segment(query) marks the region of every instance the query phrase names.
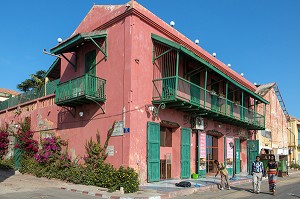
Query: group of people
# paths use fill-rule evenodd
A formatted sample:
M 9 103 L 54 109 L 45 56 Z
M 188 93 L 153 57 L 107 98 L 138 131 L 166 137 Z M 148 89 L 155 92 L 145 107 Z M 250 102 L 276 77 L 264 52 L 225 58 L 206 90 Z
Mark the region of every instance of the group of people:
M 270 192 L 274 195 L 275 195 L 276 189 L 276 183 L 278 166 L 277 162 L 275 160 L 275 156 L 271 155 L 269 160 L 266 166 L 266 171 L 264 168 L 263 162 L 260 161 L 260 156 L 256 156 L 256 160 L 252 163 L 252 169 L 251 173 L 253 177 L 253 193 L 259 194 L 261 185 L 262 178 L 266 176 L 266 174 L 268 175 L 269 189 Z M 217 171 L 215 175 L 215 178 L 220 172 L 221 178 L 221 185 L 220 189 L 222 190 L 227 187 L 227 189 L 230 189 L 230 186 L 228 178 L 228 172 L 224 163 L 220 162 L 217 160 L 213 161 L 216 165 Z

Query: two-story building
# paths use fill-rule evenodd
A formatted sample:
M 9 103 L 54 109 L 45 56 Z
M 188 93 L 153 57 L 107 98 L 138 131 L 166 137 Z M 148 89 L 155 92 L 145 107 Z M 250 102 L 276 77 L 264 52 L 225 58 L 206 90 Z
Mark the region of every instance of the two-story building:
M 256 93 L 256 88 L 253 84 L 182 34 L 173 27 L 166 23 L 135 1 L 123 5 L 94 5 L 72 35 L 51 49 L 50 53 L 58 57 L 46 73 L 49 81 L 42 91 L 38 91 L 27 97 L 28 101 L 14 101 L 0 110 L 0 122 L 14 124 L 22 118 L 30 116 L 32 128 L 36 131 L 36 138 L 48 135 L 58 135 L 69 142 L 69 152 L 72 157 L 83 156 L 85 151 L 84 145 L 87 140 L 95 136 L 98 128 L 103 142 L 113 122 L 118 121 L 115 131 L 109 143 L 107 161 L 117 167 L 121 165 L 133 167 L 138 173 L 142 182 L 150 182 L 171 178 L 190 178 L 192 172 L 204 176 L 216 172 L 214 160 L 224 161 L 231 172 L 234 166 L 236 173 L 249 171 L 249 166 L 259 152 L 257 141 L 252 140 L 255 130 L 265 130 L 265 112 L 268 101 Z

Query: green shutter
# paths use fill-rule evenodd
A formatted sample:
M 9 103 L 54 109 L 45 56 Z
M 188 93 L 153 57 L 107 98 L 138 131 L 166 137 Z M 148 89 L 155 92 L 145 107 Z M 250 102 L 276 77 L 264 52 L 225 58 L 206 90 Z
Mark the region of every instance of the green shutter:
M 14 162 L 14 166 L 16 170 L 20 169 L 21 167 L 20 159 L 21 157 L 22 152 L 20 148 L 14 148 L 14 158 L 13 156 Z M 15 138 L 15 144 L 19 144 L 19 142 L 17 138 Z
M 235 158 L 236 156 L 235 161 L 236 161 L 235 168 L 235 173 L 238 174 L 240 173 L 240 165 L 241 167 L 240 158 L 240 139 L 235 139 L 235 151 L 236 155 Z
M 182 179 L 186 178 L 190 178 L 190 147 L 191 137 L 191 129 L 187 128 L 182 128 L 181 131 L 181 177 Z
M 251 167 L 252 161 L 253 163 L 256 159 L 256 156 L 259 155 L 259 140 L 248 140 L 247 143 L 247 151 L 248 157 L 247 161 L 248 167 L 248 173 L 252 172 L 251 171 Z
M 96 50 L 92 50 L 94 51 L 91 51 L 87 53 L 86 52 L 85 59 L 85 73 L 86 73 L 96 76 Z
M 147 154 L 148 178 L 148 182 L 152 182 L 159 181 L 160 179 L 160 125 L 157 123 L 152 122 L 148 122 L 147 133 Z

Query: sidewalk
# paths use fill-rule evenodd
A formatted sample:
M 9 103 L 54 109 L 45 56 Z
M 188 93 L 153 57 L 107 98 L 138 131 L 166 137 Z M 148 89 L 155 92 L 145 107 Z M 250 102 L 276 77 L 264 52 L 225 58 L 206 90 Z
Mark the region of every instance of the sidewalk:
M 18 172 L 12 173 L 8 173 L 1 170 L 0 173 L 0 177 L 1 181 L 0 185 L 5 187 L 5 189 L 0 189 L 0 194 L 2 194 L 20 191 L 28 191 L 37 189 L 41 188 L 54 187 L 68 191 L 77 192 L 81 194 L 85 194 L 89 195 L 96 196 L 95 198 L 126 199 L 165 199 L 174 197 L 178 196 L 189 195 L 201 191 L 214 191 L 218 189 L 218 184 L 220 183 L 220 179 L 219 175 L 216 179 L 214 177 L 210 177 L 197 179 L 191 179 L 185 180 L 191 182 L 192 186 L 188 188 L 176 187 L 174 184 L 184 180 L 179 179 L 160 181 L 161 182 L 147 183 L 140 186 L 140 191 L 130 194 L 122 194 L 118 191 L 111 193 L 107 192 L 107 189 L 93 186 L 80 185 L 68 183 L 53 179 L 51 180 L 44 178 L 39 178 L 29 175 L 23 175 Z M 231 185 L 235 185 L 252 181 L 251 176 L 247 176 L 237 175 L 237 179 L 230 181 Z M 300 173 L 300 171 L 290 170 L 288 175 L 292 175 L 296 173 Z

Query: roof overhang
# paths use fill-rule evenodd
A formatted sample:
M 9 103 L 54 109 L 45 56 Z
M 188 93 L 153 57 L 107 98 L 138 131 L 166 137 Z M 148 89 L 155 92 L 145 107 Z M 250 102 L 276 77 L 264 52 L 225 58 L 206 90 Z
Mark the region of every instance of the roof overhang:
M 50 67 L 47 72 L 46 71 L 45 77 L 47 77 L 54 80 L 57 79 L 61 78 L 60 77 L 60 65 L 61 61 L 60 63 L 60 58 L 56 58 L 55 60 Z
M 64 53 L 73 52 L 80 46 L 91 40 L 101 38 L 106 38 L 107 34 L 106 30 L 102 31 L 96 31 L 85 33 L 80 33 L 73 36 L 58 45 L 50 50 L 51 53 L 54 54 L 60 54 Z
M 158 42 L 171 47 L 181 52 L 198 61 L 202 63 L 215 72 L 226 79 L 233 84 L 239 88 L 245 91 L 250 94 L 256 99 L 266 104 L 268 104 L 270 103 L 259 95 L 235 81 L 230 77 L 225 74 L 221 71 L 195 54 L 186 48 L 179 44 L 157 35 L 152 33 L 151 35 L 152 39 Z

